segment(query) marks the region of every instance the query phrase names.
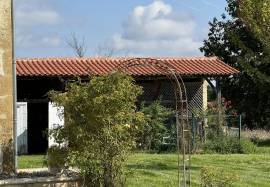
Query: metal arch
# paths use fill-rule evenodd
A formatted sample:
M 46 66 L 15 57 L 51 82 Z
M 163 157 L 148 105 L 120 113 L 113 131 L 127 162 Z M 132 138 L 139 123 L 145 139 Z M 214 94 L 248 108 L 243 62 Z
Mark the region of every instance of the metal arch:
M 177 139 L 178 161 L 178 187 L 182 186 L 186 187 L 191 185 L 191 170 L 190 172 L 191 164 L 191 134 L 190 127 L 188 121 L 188 102 L 186 88 L 183 80 L 180 74 L 175 71 L 174 67 L 165 61 L 159 59 L 147 58 L 130 58 L 121 63 L 116 69 L 121 72 L 128 73 L 127 70 L 132 67 L 140 67 L 151 66 L 156 68 L 161 71 L 165 72 L 166 77 L 170 80 L 170 82 L 174 89 L 175 101 L 176 120 L 177 132 Z M 182 167 L 181 162 L 180 156 L 182 152 Z M 181 170 L 182 172 L 182 181 L 181 178 Z

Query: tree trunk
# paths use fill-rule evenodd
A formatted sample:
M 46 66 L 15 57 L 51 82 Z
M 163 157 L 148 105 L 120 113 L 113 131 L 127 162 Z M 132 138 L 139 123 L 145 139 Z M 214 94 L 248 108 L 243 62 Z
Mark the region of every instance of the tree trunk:
M 105 162 L 104 165 L 104 172 L 103 176 L 104 180 L 104 187 L 115 187 L 114 181 L 113 179 L 112 162 L 111 164 L 109 160 L 108 162 Z

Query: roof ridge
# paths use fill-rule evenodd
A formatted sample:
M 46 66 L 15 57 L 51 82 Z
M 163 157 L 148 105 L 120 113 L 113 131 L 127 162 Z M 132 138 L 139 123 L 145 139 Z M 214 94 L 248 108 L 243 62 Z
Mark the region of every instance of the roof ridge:
M 87 57 L 36 57 L 30 58 L 32 57 L 22 58 L 17 58 L 16 61 L 28 61 L 47 60 L 87 60 L 91 59 L 95 60 L 102 59 L 113 59 L 117 60 L 128 59 L 136 58 L 147 59 L 147 58 L 152 59 L 173 60 L 202 60 L 217 59 L 217 57 L 212 56 L 214 57 L 197 56 L 193 57 L 181 56 L 156 56 L 140 57 L 126 56 L 128 57 L 120 56 L 111 57 L 95 56 L 91 56 Z

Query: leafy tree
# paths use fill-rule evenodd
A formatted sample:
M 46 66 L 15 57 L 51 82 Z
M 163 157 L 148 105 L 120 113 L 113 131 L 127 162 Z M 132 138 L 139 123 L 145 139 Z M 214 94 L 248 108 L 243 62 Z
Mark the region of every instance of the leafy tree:
M 270 81 L 269 77 L 270 71 L 270 51 L 268 47 L 267 37 L 263 38 L 262 36 L 266 29 L 264 24 L 258 23 L 253 16 L 253 14 L 247 14 L 251 9 L 253 13 L 258 12 L 265 12 L 262 8 L 262 6 L 255 7 L 252 0 L 244 0 L 240 1 L 236 0 L 227 0 L 228 4 L 226 10 L 229 15 L 227 19 L 224 13 L 221 20 L 214 18 L 213 21 L 209 23 L 210 27 L 208 39 L 204 41 L 204 45 L 201 49 L 206 56 L 217 56 L 225 62 L 241 71 L 239 75 L 226 78 L 221 78 L 222 90 L 223 94 L 227 99 L 231 100 L 233 105 L 239 112 L 244 114 L 244 122 L 250 129 L 258 126 L 263 127 L 270 127 L 269 117 L 270 111 L 270 98 L 269 94 L 270 90 Z M 252 3 L 243 10 L 246 5 L 245 3 Z M 251 29 L 253 25 L 257 25 L 255 29 Z M 258 3 L 260 1 L 253 1 Z M 265 0 L 261 2 L 267 2 Z
M 269 49 L 270 45 L 270 0 L 241 0 L 243 1 L 239 1 L 239 10 L 240 8 L 239 15 L 240 17 L 243 22 L 264 45 L 266 47 Z
M 130 150 L 133 146 L 135 133 L 138 123 L 143 123 L 144 117 L 142 113 L 136 111 L 136 107 L 135 103 L 138 95 L 142 94 L 142 89 L 134 83 L 133 79 L 125 74 L 115 73 L 104 76 L 96 77 L 92 77 L 90 81 L 85 83 L 73 83 L 69 85 L 67 93 L 52 93 L 52 100 L 59 106 L 64 106 L 65 125 L 61 131 L 57 131 L 63 135 L 56 135 L 55 138 L 60 138 L 59 142 L 66 142 L 68 149 L 68 159 L 70 165 L 78 168 L 85 180 L 86 186 L 108 186 L 110 187 L 122 185 L 123 165 Z
M 137 142 L 141 148 L 149 150 L 150 149 L 157 149 L 160 145 L 162 141 L 162 138 L 166 135 L 167 131 L 166 124 L 165 126 L 165 121 L 169 119 L 167 118 L 170 117 L 172 113 L 169 109 L 161 105 L 159 101 L 154 101 L 153 103 L 148 106 L 146 106 L 143 104 L 141 108 L 141 112 L 145 115 L 145 123 L 140 125 L 138 130 L 137 141 Z

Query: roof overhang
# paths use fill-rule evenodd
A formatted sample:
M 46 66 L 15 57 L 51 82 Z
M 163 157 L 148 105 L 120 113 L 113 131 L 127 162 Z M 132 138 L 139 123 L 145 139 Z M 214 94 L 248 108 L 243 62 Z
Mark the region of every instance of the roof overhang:
M 133 58 L 127 58 L 101 57 L 95 58 L 41 58 L 17 59 L 17 76 L 20 77 L 64 77 L 68 78 L 75 77 L 87 77 L 95 75 L 104 75 L 114 71 L 122 64 Z M 215 57 L 192 57 L 188 58 L 174 57 L 164 58 L 154 57 L 156 58 L 151 58 L 170 65 L 174 70 L 175 72 L 179 74 L 183 77 L 208 77 L 227 76 L 237 74 L 240 72 L 232 67 Z M 137 67 L 132 67 L 127 70 L 127 73 L 133 76 L 138 77 L 146 77 L 165 76 L 167 73 L 155 67 L 149 66 L 135 66 Z M 137 59 L 147 61 L 147 58 Z

